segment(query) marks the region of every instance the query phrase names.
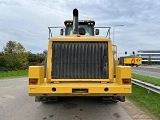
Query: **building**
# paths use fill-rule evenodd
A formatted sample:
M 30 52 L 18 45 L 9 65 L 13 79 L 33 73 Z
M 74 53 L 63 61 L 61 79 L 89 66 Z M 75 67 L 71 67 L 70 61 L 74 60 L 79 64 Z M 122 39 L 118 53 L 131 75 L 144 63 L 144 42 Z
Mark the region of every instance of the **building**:
M 160 50 L 139 50 L 137 56 L 138 56 L 142 57 L 142 64 L 148 64 L 148 63 L 150 60 L 152 64 L 160 64 Z

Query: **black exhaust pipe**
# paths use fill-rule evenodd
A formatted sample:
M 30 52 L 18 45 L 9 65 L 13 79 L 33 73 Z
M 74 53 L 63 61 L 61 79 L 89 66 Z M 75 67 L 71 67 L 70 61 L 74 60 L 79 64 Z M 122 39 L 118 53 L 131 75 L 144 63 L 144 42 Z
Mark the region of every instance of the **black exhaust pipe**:
M 75 9 L 73 11 L 73 34 L 78 34 L 78 23 L 79 25 L 78 20 L 78 11 L 79 10 Z

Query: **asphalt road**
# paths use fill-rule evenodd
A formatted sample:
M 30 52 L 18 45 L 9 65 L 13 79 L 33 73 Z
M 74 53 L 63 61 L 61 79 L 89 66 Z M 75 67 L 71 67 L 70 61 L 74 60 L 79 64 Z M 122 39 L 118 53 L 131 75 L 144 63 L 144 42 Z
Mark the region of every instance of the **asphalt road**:
M 28 84 L 27 77 L 23 78 L 19 78 L 0 80 L 0 120 L 132 120 L 132 118 L 144 118 L 152 120 L 149 118 L 151 117 L 146 116 L 146 114 L 138 109 L 138 108 L 128 101 L 124 103 L 103 103 L 99 101 L 98 102 L 96 98 L 66 98 L 61 101 L 58 103 L 47 104 L 39 103 L 34 102 L 34 97 L 29 97 L 27 91 L 27 86 Z
M 134 67 L 132 68 L 132 72 L 135 73 L 143 75 L 148 76 L 159 78 L 160 78 L 160 68 L 156 68 L 154 65 L 154 67 L 148 66 L 149 67 L 146 66 L 144 67 Z

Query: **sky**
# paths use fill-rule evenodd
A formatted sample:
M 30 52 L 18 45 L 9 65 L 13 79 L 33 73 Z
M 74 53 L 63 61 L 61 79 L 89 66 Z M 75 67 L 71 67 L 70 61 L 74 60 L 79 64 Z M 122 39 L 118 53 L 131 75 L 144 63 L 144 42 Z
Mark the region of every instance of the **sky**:
M 129 54 L 133 52 L 133 51 L 137 52 L 139 50 L 160 50 L 160 0 L 0 0 L 0 52 L 9 40 L 13 40 L 19 42 L 25 47 L 27 51 L 31 51 L 33 53 L 41 53 L 47 49 L 48 43 L 48 26 L 64 26 L 64 20 L 73 19 L 72 14 L 73 9 L 76 8 L 79 10 L 79 19 L 86 20 L 88 19 L 95 20 L 97 26 L 107 26 L 111 27 L 111 39 L 113 39 L 113 29 L 114 31 L 114 43 L 118 46 L 118 55 L 124 55 L 125 51 Z M 60 32 L 60 29 L 53 29 L 54 36 L 59 36 Z M 104 29 L 100 29 L 100 35 L 105 36 L 107 31 Z M 123 26 L 115 26 L 117 25 L 125 25 Z

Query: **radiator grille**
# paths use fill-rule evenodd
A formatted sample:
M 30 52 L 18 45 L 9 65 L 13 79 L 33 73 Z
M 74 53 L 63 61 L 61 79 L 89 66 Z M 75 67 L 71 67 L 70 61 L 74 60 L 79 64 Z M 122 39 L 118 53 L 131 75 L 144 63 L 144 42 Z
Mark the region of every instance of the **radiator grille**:
M 107 42 L 53 42 L 52 49 L 52 78 L 59 79 L 99 79 L 108 78 L 108 55 Z

